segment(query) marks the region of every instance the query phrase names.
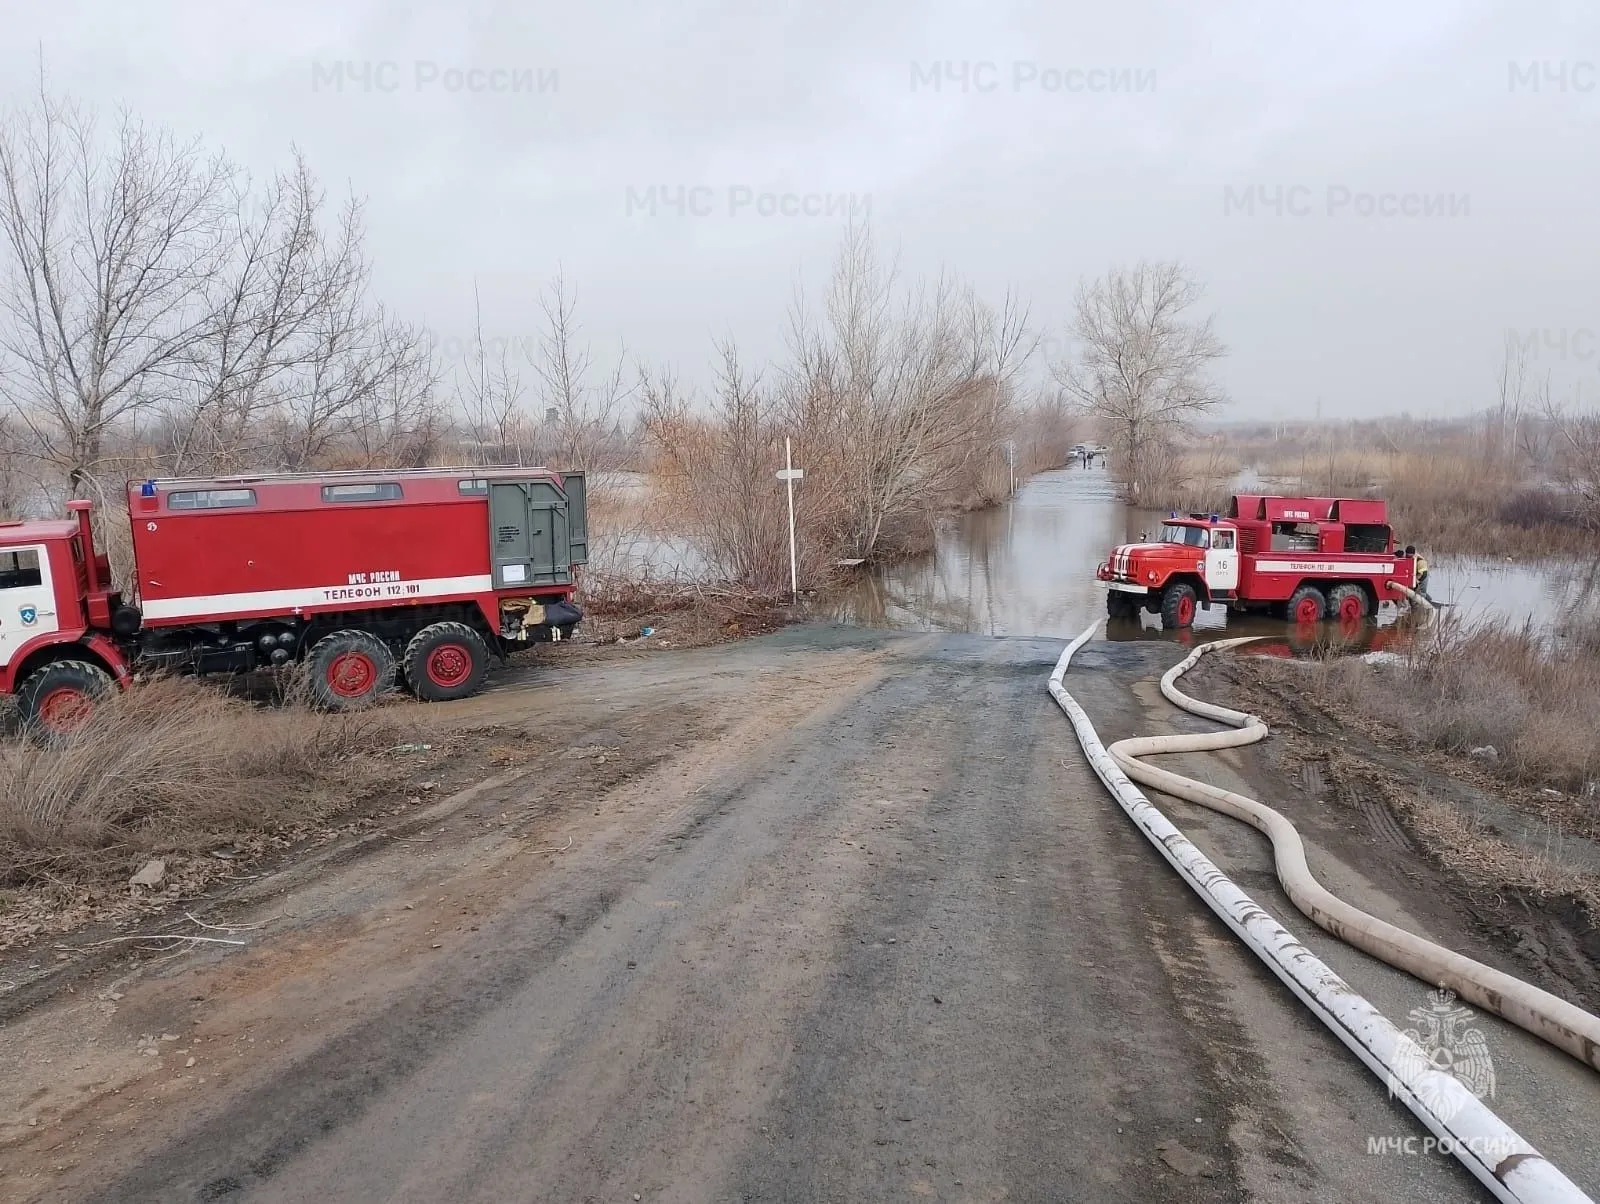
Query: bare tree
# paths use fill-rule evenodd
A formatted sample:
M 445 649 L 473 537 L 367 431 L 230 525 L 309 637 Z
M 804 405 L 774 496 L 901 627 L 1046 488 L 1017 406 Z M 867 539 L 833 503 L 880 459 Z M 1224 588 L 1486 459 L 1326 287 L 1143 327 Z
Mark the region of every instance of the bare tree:
M 475 462 L 482 464 L 524 464 L 527 420 L 522 405 L 524 393 L 521 377 L 511 367 L 508 348 L 501 340 L 492 346 L 484 337 L 481 302 L 474 283 L 474 344 L 463 354 L 462 371 L 463 381 L 456 390 L 458 408 L 464 413 L 474 445 Z
M 325 196 L 300 156 L 260 192 L 229 161 L 126 118 L 103 138 L 95 120 L 43 94 L 31 107 L 9 112 L 0 129 L 0 358 L 0 392 L 58 490 L 107 494 L 99 479 L 115 467 L 216 473 L 253 466 L 287 468 L 428 455 L 441 423 L 432 394 L 437 374 L 418 330 L 392 319 L 370 301 L 360 204 L 351 198 L 327 224 Z
M 222 220 L 231 252 L 203 288 L 207 321 L 190 353 L 187 371 L 175 374 L 180 383 L 177 396 L 163 409 L 170 440 L 170 468 L 176 474 L 199 471 L 224 472 L 258 462 L 268 451 L 261 443 L 262 427 L 279 400 L 279 382 L 305 363 L 314 320 L 329 299 L 328 283 L 319 271 L 322 247 L 318 218 L 324 199 L 303 158 L 296 154 L 292 170 L 271 180 L 258 202 L 244 179 L 235 180 L 231 209 Z
M 1227 353 L 1209 318 L 1196 319 L 1189 316 L 1203 291 L 1181 265 L 1173 263 L 1139 264 L 1131 269 L 1119 269 L 1078 289 L 1072 331 L 1079 344 L 1077 358 L 1058 368 L 1058 378 L 1066 392 L 1096 420 L 1114 449 L 1130 500 L 1138 503 L 1151 483 L 1152 454 L 1159 443 L 1174 439 L 1187 421 L 1222 404 L 1227 397 L 1208 375 L 1212 363 Z
M 450 423 L 438 400 L 439 368 L 425 348 L 421 333 L 401 324 L 389 323 L 386 328 L 391 343 L 387 370 L 377 373 L 372 387 L 362 393 L 357 403 L 350 437 L 351 455 L 358 467 L 420 468 L 436 461 L 444 446 Z
M 731 341 L 717 346 L 716 388 L 706 412 L 697 412 L 690 398 L 679 392 L 669 376 L 642 381 L 644 421 L 657 454 L 656 480 L 676 516 L 712 570 L 729 580 L 763 592 L 775 592 L 789 581 L 783 495 L 772 475 L 775 466 L 781 466 L 781 437 L 777 437 L 772 402 L 758 375 L 747 370 Z M 808 571 L 815 573 L 827 548 L 808 540 L 802 551 Z
M 1483 455 L 1485 467 L 1498 477 L 1515 478 L 1520 475 L 1515 461 L 1525 442 L 1524 418 L 1528 405 L 1537 397 L 1538 387 L 1530 379 L 1528 347 L 1508 332 L 1505 338 L 1502 358 L 1497 377 L 1498 402 L 1486 417 Z
M 7 401 L 61 485 L 75 496 L 95 490 L 110 434 L 118 425 L 167 400 L 210 326 L 204 288 L 227 250 L 219 217 L 225 213 L 236 172 L 226 160 L 125 117 L 103 143 L 93 117 L 42 93 L 31 106 L 10 111 L 0 123 L 0 237 L 9 258 L 0 291 L 0 377 Z
M 545 325 L 536 350 L 528 355 L 539 382 L 539 394 L 544 410 L 540 427 L 540 443 L 547 449 L 552 466 L 564 469 L 583 469 L 595 474 L 614 470 L 620 466 L 622 445 L 620 424 L 623 407 L 634 391 L 625 374 L 625 354 L 619 354 L 611 369 L 598 369 L 591 346 L 579 342 L 580 328 L 576 315 L 576 298 L 560 271 L 539 297 Z

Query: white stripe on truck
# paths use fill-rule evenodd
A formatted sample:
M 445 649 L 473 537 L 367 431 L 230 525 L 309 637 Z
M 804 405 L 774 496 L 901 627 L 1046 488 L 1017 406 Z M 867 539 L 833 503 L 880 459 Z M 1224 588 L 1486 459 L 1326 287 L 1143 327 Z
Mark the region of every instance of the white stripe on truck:
M 341 585 L 147 600 L 142 603 L 142 612 L 146 620 L 164 620 L 331 608 L 343 603 L 364 604 L 389 601 L 403 603 L 425 598 L 489 592 L 494 588 L 491 575 L 466 576 L 354 585 Z
M 1364 575 L 1375 573 L 1392 574 L 1395 568 L 1394 563 L 1378 564 L 1370 562 L 1272 561 L 1257 558 L 1254 571 L 1277 573 L 1342 573 Z

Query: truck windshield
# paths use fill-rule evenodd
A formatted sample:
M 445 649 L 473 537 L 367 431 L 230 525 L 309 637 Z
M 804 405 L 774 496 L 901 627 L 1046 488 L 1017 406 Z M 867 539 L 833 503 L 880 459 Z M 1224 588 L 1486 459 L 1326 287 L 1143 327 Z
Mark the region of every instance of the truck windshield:
M 1168 523 L 1163 525 L 1161 532 L 1161 542 L 1182 544 L 1193 547 L 1207 548 L 1209 541 L 1209 532 L 1206 528 L 1181 524 Z

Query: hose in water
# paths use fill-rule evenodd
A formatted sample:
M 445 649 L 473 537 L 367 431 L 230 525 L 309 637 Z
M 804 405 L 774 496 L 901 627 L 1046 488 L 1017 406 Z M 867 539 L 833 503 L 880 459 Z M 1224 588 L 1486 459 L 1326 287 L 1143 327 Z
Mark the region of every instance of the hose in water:
M 1127 742 L 1119 743 L 1125 758 L 1114 756 L 1100 740 L 1086 712 L 1065 688 L 1063 679 L 1074 654 L 1097 632 L 1095 623 L 1065 648 L 1048 681 L 1050 692 L 1071 721 L 1092 768 L 1136 826 L 1211 909 L 1388 1088 L 1439 1140 L 1441 1150 L 1452 1154 L 1500 1200 L 1522 1204 L 1593 1204 L 1589 1197 L 1485 1105 L 1458 1078 L 1434 1067 L 1428 1055 L 1231 880 L 1152 804 L 1130 780 L 1127 768 L 1159 773 L 1125 754 Z M 1259 734 L 1245 729 L 1211 734 L 1217 748 L 1253 742 L 1266 734 L 1262 724 Z M 1206 650 L 1202 647 L 1184 663 L 1184 670 Z M 1226 709 L 1187 700 L 1222 714 Z

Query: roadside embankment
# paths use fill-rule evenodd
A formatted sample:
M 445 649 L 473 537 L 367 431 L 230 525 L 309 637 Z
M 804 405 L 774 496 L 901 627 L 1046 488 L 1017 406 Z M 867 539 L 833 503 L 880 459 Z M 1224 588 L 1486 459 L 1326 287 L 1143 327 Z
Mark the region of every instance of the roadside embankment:
M 1465 629 L 1446 624 L 1403 658 L 1290 661 L 1245 655 L 1211 658 L 1193 675 L 1207 697 L 1263 716 L 1274 734 L 1265 747 L 1284 789 L 1362 846 L 1371 869 L 1417 881 L 1421 853 L 1456 906 L 1536 980 L 1593 1010 L 1600 1005 L 1600 793 L 1592 784 L 1600 771 L 1591 699 L 1600 696 L 1600 665 L 1593 656 L 1558 650 L 1528 632 Z

